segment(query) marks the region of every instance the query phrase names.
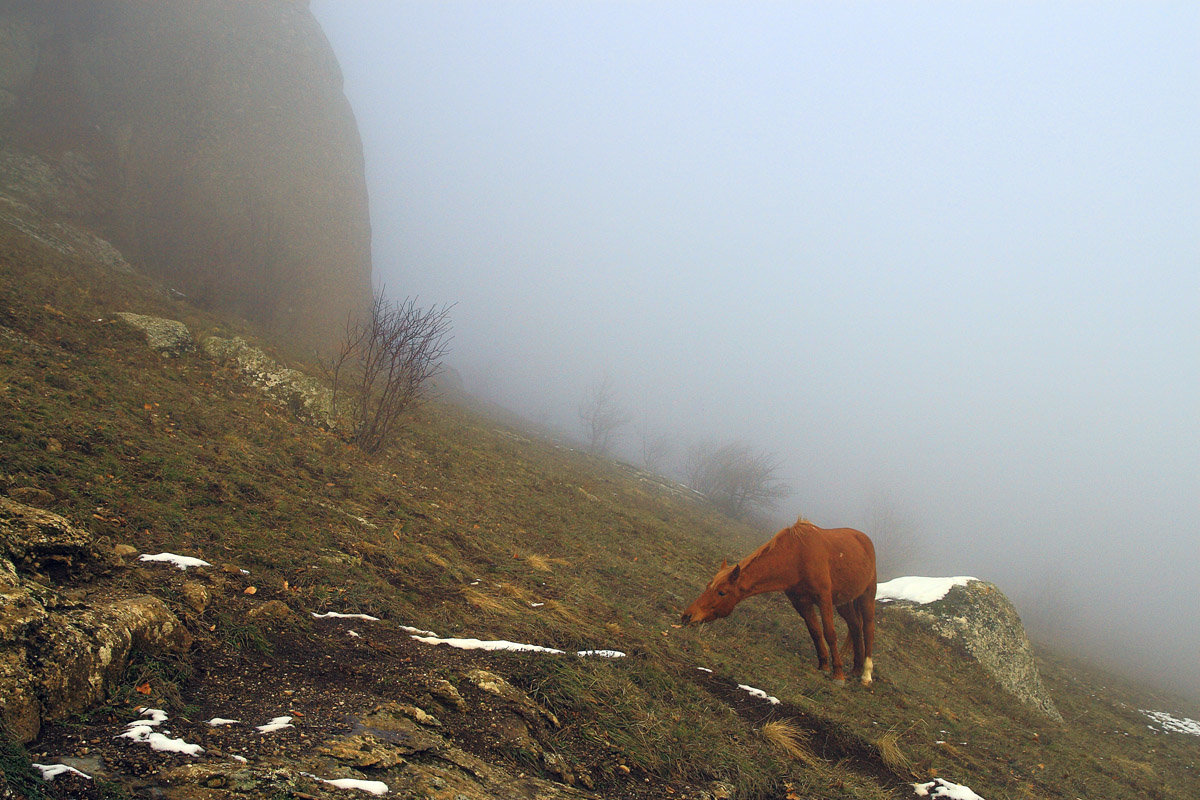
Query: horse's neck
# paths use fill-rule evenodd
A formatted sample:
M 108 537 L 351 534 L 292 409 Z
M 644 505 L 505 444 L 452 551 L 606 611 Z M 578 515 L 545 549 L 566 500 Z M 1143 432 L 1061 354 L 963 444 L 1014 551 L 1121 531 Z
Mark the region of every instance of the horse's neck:
M 742 563 L 741 570 L 742 577 L 738 583 L 746 597 L 763 593 L 782 591 L 790 587 L 794 581 L 791 572 L 785 569 L 788 560 L 776 549 L 787 545 L 773 538 L 753 553 Z

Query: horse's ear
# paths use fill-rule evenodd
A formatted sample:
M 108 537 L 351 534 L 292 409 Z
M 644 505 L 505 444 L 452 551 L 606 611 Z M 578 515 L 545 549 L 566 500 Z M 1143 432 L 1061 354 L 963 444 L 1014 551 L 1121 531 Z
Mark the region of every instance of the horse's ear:
M 729 576 L 729 580 L 732 582 L 737 580 L 740 574 L 740 564 L 735 565 Z
M 720 569 L 724 570 L 728 566 L 726 558 L 723 558 L 722 564 L 720 568 Z

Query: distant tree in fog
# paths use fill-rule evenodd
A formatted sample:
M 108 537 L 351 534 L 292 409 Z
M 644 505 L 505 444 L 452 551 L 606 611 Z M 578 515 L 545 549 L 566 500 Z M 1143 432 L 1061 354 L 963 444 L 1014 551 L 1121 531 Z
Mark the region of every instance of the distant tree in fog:
M 615 433 L 630 422 L 630 417 L 619 402 L 614 389 L 611 376 L 606 374 L 601 380 L 593 384 L 578 410 L 589 452 L 595 455 L 605 455 L 609 453 Z
M 925 574 L 920 568 L 922 556 L 917 543 L 916 525 L 912 514 L 902 508 L 891 495 L 884 493 L 872 498 L 867 510 L 866 531 L 875 544 L 878 574 L 881 581 L 909 574 Z
M 646 470 L 659 474 L 663 474 L 675 452 L 675 443 L 671 435 L 660 431 L 655 431 L 640 425 L 637 430 L 640 442 L 641 465 Z
M 719 508 L 734 517 L 741 518 L 772 509 L 791 489 L 778 479 L 779 459 L 772 454 L 760 451 L 743 442 L 735 441 L 720 445 L 708 442 L 689 447 L 684 466 L 685 478 L 689 486 L 702 494 Z

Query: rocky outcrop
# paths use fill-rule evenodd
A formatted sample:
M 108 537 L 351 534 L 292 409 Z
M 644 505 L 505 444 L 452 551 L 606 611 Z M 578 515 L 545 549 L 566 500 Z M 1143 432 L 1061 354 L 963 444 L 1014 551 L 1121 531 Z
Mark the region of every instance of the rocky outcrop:
M 108 569 L 114 556 L 106 555 L 88 532 L 59 515 L 0 497 L 0 699 L 0 721 L 10 734 L 24 743 L 36 737 L 44 720 L 60 719 L 86 709 L 103 699 L 120 678 L 132 654 L 138 650 L 184 650 L 191 639 L 181 623 L 161 600 L 146 595 L 88 605 L 72 593 L 53 588 L 45 575 L 63 576 L 75 572 Z
M 902 600 L 891 601 L 888 605 L 900 607 L 942 637 L 956 642 L 988 672 L 1002 688 L 1029 706 L 1058 722 L 1064 721 L 1040 678 L 1034 659 L 1032 647 L 1014 606 L 996 586 L 985 581 L 971 580 L 963 585 L 955 585 L 940 599 L 926 604 Z
M 228 339 L 211 336 L 201 339 L 201 349 L 205 355 L 238 371 L 244 379 L 288 407 L 299 419 L 314 424 L 336 427 L 332 390 L 319 380 L 294 369 L 281 366 L 261 350 L 252 346 L 239 337 Z
M 334 55 L 306 4 L 281 0 L 165 0 L 153 3 L 106 0 L 81 5 L 70 0 L 17 0 L 0 8 L 0 191 L 11 208 L 94 229 L 132 262 L 199 304 L 251 318 L 300 343 L 311 345 L 330 340 L 370 293 L 370 232 L 361 144 Z
M 166 355 L 178 355 L 194 350 L 194 342 L 188 327 L 179 321 L 119 311 L 115 316 L 127 324 L 140 330 L 146 335 L 148 346 Z

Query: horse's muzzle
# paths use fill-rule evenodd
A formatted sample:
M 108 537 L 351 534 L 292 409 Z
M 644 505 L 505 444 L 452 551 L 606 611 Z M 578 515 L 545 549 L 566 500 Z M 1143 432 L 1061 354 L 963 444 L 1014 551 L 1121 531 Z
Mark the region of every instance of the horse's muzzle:
M 681 617 L 681 624 L 685 626 L 689 625 L 692 620 L 692 616 L 688 613 L 684 613 Z

